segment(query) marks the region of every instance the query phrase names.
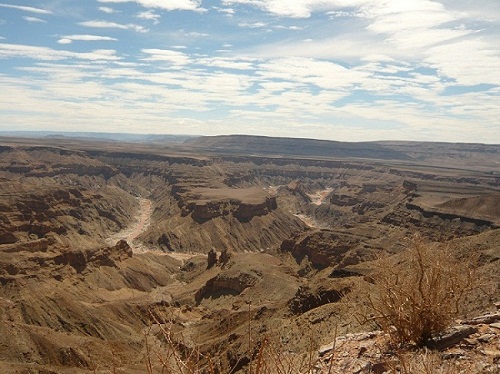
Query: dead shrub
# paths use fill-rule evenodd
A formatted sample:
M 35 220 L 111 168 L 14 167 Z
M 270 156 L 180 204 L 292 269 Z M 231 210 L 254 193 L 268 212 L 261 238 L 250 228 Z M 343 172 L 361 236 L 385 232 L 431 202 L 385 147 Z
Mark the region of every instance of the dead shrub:
M 144 340 L 146 372 L 150 374 L 160 373 L 179 374 L 210 374 L 233 373 L 264 374 L 302 374 L 311 373 L 318 361 L 317 353 L 318 343 L 311 335 L 308 348 L 305 352 L 292 352 L 282 343 L 280 337 L 272 334 L 267 334 L 254 341 L 252 323 L 249 303 L 249 313 L 247 337 L 248 345 L 246 354 L 238 358 L 228 369 L 221 366 L 221 357 L 210 353 L 203 353 L 196 349 L 189 346 L 181 333 L 175 331 L 175 317 L 166 311 L 150 310 L 151 326 L 145 331 Z
M 409 242 L 406 250 L 400 254 L 380 259 L 376 262 L 376 268 L 369 280 L 371 284 L 364 284 L 358 291 L 357 299 L 364 301 L 364 307 L 356 306 L 358 321 L 362 323 L 374 322 L 379 328 L 388 333 L 393 343 L 400 346 L 414 344 L 418 347 L 432 347 L 433 338 L 450 326 L 461 310 L 461 303 L 469 292 L 475 288 L 477 283 L 474 261 L 462 258 L 458 260 L 449 246 L 426 243 L 419 235 L 415 235 Z

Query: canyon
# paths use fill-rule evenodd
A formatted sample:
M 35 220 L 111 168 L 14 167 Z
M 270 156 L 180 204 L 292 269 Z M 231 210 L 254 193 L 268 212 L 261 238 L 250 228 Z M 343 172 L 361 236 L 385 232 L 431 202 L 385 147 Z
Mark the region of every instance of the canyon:
M 500 145 L 397 142 L 340 143 L 299 139 L 235 136 L 195 138 L 173 143 L 128 143 L 72 138 L 0 138 L 0 372 L 10 373 L 162 372 L 162 359 L 173 345 L 181 352 L 197 352 L 202 363 L 208 365 L 207 357 L 215 357 L 218 373 L 245 372 L 258 354 L 260 341 L 272 337 L 283 350 L 299 356 L 312 347 L 328 344 L 337 336 L 363 331 L 342 299 L 361 282 L 367 282 L 379 256 L 395 256 L 404 251 L 411 236 L 418 232 L 428 242 L 447 243 L 459 254 L 474 254 L 480 260 L 480 268 L 493 283 L 492 291 L 461 306 L 464 317 L 482 313 L 499 300 L 500 218 Z

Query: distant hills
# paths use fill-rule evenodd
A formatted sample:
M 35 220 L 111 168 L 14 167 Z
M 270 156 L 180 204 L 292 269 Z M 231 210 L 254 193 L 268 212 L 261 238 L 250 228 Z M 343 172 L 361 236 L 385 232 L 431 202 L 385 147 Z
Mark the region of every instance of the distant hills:
M 269 137 L 261 136 L 237 135 L 229 135 L 227 136 L 208 136 L 190 139 L 186 140 L 183 144 L 191 147 L 219 153 L 227 153 L 240 154 L 244 152 L 248 154 L 263 155 L 301 156 L 314 157 L 345 157 L 379 159 L 404 160 L 409 160 L 412 158 L 403 152 L 395 150 L 376 142 L 344 142 L 298 138 Z
M 82 132 L 67 132 L 45 131 L 0 131 L 0 136 L 28 138 L 47 138 L 78 139 L 94 141 L 108 141 L 142 143 L 180 143 L 186 140 L 198 136 L 186 135 L 156 134 L 142 134 L 120 133 Z
M 147 147 L 153 147 L 162 153 L 170 151 L 188 153 L 234 156 L 285 157 L 339 159 L 352 158 L 358 159 L 387 160 L 400 162 L 433 165 L 437 167 L 468 168 L 472 167 L 476 170 L 493 170 L 492 175 L 500 175 L 500 144 L 494 144 L 394 141 L 348 142 L 310 139 L 243 135 L 197 136 L 189 135 L 145 134 L 111 133 L 81 132 L 29 131 L 0 131 L 0 137 L 23 138 L 33 138 L 65 142 L 84 141 L 89 144 L 93 142 L 106 142 L 111 144 L 126 143 L 142 144 Z

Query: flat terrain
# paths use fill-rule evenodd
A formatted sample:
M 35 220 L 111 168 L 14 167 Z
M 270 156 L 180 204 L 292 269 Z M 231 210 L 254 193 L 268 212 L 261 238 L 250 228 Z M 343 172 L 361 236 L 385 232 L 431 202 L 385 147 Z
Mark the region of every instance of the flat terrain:
M 457 256 L 474 255 L 493 285 L 488 292 L 460 305 L 464 317 L 491 310 L 493 301 L 500 300 L 498 285 L 500 250 L 500 145 L 393 142 L 347 143 L 294 139 L 234 136 L 189 139 L 182 143 L 125 143 L 66 138 L 0 138 L 0 373 L 161 372 L 161 361 L 174 349 L 185 359 L 196 351 L 203 366 L 214 356 L 220 373 L 245 372 L 267 338 L 296 360 L 311 350 L 331 343 L 335 336 L 363 330 L 350 313 L 343 297 L 368 279 L 380 256 L 400 255 L 416 232 L 428 242 L 446 243 L 454 248 Z

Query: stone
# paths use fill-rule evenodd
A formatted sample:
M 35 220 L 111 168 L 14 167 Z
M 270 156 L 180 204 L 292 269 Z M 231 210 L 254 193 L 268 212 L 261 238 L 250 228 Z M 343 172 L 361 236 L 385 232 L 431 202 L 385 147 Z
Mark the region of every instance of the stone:
M 500 312 L 498 313 L 492 313 L 481 316 L 476 317 L 468 321 L 467 322 L 467 323 L 472 325 L 481 324 L 491 324 L 500 321 Z
M 479 330 L 477 328 L 469 325 L 464 325 L 462 326 L 457 326 L 453 327 L 450 331 L 445 334 L 434 339 L 433 348 L 440 349 L 438 350 L 443 350 L 452 346 L 458 343 L 473 334 Z
M 208 253 L 207 258 L 207 268 L 212 268 L 217 262 L 217 255 L 214 249 L 212 247 L 211 249 Z
M 478 341 L 483 343 L 487 343 L 497 335 L 494 334 L 484 334 L 477 338 Z
M 463 358 L 465 352 L 462 350 L 455 350 L 457 351 L 447 352 L 442 354 L 441 357 L 445 360 L 454 360 Z
M 488 326 L 492 327 L 496 329 L 500 329 L 500 322 L 498 323 L 492 323 Z

